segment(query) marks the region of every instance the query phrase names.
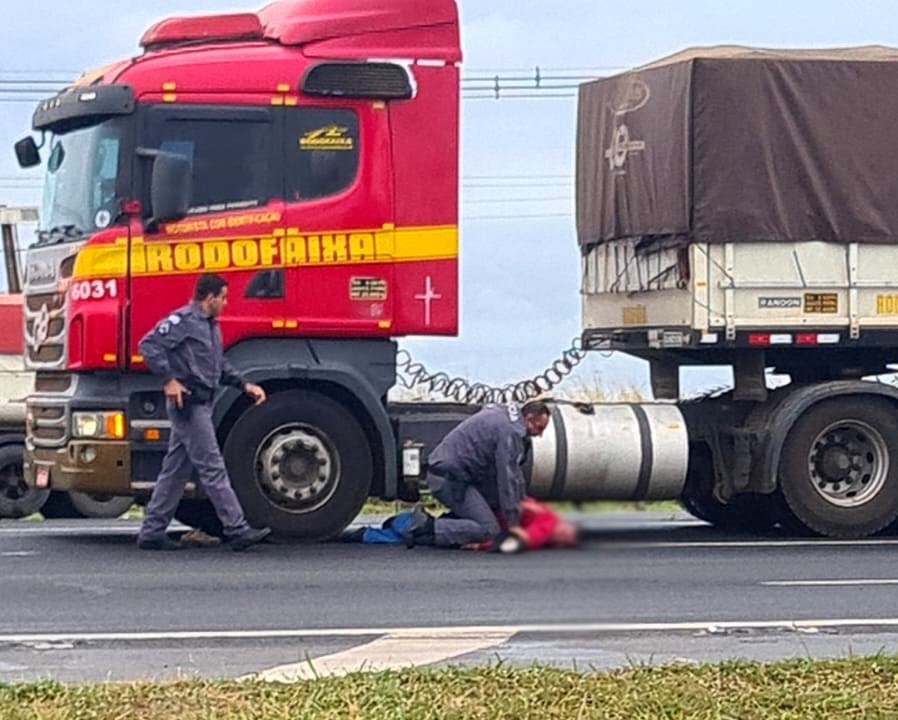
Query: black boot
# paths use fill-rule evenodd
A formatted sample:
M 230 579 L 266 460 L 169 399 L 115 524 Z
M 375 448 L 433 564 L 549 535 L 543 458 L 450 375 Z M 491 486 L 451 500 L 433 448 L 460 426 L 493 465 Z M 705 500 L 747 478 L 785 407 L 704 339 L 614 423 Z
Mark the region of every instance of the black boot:
M 416 544 L 421 545 L 433 545 L 435 541 L 434 530 L 434 518 L 424 511 L 421 506 L 416 506 L 413 511 L 413 518 L 403 533 L 403 539 L 408 549 L 412 549 Z

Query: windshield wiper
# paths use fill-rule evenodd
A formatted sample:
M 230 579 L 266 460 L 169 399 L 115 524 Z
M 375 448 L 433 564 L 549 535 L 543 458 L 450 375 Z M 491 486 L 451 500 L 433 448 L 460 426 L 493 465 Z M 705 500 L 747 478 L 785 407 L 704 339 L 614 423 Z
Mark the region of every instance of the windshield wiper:
M 38 231 L 38 242 L 41 244 L 60 243 L 72 239 L 84 236 L 85 232 L 73 224 L 55 226 L 48 230 L 42 230 Z

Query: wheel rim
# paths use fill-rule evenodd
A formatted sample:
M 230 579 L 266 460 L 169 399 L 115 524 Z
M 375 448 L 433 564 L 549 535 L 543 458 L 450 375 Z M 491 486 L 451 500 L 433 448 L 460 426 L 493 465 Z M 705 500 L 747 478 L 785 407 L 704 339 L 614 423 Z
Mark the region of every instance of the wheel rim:
M 302 424 L 291 424 L 279 428 L 269 434 L 261 444 L 255 458 L 255 470 L 256 478 L 269 500 L 283 510 L 298 514 L 313 512 L 328 502 L 336 490 L 340 473 L 339 455 L 333 443 L 328 436 L 317 428 Z
M 10 463 L 0 469 L 0 495 L 11 501 L 18 501 L 25 497 L 31 489 L 25 484 L 23 465 L 16 463 Z
M 808 465 L 811 481 L 818 494 L 829 503 L 838 507 L 853 508 L 867 503 L 880 492 L 886 481 L 889 469 L 889 458 L 887 446 L 880 432 L 868 424 L 858 420 L 843 420 L 829 426 L 819 434 L 812 445 L 808 460 Z

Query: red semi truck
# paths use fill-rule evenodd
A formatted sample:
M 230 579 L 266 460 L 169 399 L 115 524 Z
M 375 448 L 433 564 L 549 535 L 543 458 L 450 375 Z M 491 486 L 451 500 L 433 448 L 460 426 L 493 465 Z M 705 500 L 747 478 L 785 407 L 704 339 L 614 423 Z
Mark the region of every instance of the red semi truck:
M 254 409 L 237 391 L 225 390 L 215 401 L 215 419 L 233 483 L 251 522 L 306 539 L 333 536 L 352 520 L 368 496 L 415 498 L 423 452 L 472 408 L 445 404 L 395 405 L 385 401 L 397 375 L 397 337 L 457 334 L 458 296 L 459 23 L 455 0 L 278 0 L 257 13 L 165 19 L 141 38 L 142 54 L 95 71 L 36 109 L 32 126 L 47 138 L 45 204 L 38 243 L 29 251 L 25 291 L 26 362 L 37 375 L 27 414 L 26 478 L 34 486 L 147 497 L 158 471 L 169 433 L 158 381 L 147 373 L 136 345 L 157 320 L 185 301 L 199 272 L 223 273 L 230 282 L 230 304 L 222 325 L 229 361 L 268 392 L 269 401 Z M 568 500 L 681 498 L 693 512 L 715 523 L 760 528 L 778 523 L 838 537 L 880 532 L 898 518 L 897 393 L 856 379 L 886 366 L 889 338 L 866 333 L 867 304 L 886 303 L 890 280 L 871 275 L 862 300 L 837 270 L 854 258 L 873 268 L 878 261 L 862 247 L 786 236 L 759 249 L 749 243 L 711 243 L 691 227 L 690 191 L 668 204 L 685 211 L 681 226 L 659 237 L 651 217 L 629 234 L 621 210 L 640 206 L 628 193 L 662 189 L 633 170 L 640 160 L 659 171 L 682 166 L 690 188 L 690 147 L 647 143 L 636 133 L 670 126 L 670 117 L 685 117 L 682 137 L 692 137 L 691 82 L 705 60 L 690 57 L 665 64 L 683 82 L 658 85 L 678 92 L 650 104 L 651 86 L 640 71 L 582 91 L 578 149 L 578 219 L 583 247 L 584 343 L 591 349 L 619 349 L 651 360 L 655 389 L 670 402 L 590 407 L 555 403 L 551 431 L 534 443 L 530 491 L 539 498 Z M 681 406 L 674 402 L 680 365 L 734 364 L 735 393 Z M 178 513 L 190 524 L 212 524 L 199 487 Z M 774 250 L 800 272 L 765 280 L 763 254 Z M 763 381 L 769 363 L 795 374 L 789 388 L 769 394 Z M 41 162 L 38 145 L 28 137 L 15 148 L 23 167 Z M 827 267 L 809 267 L 827 253 Z
M 28 486 L 24 481 L 23 462 L 25 435 L 26 397 L 33 387 L 33 373 L 26 371 L 23 360 L 21 266 L 19 259 L 24 253 L 19 244 L 18 225 L 37 222 L 38 214 L 36 208 L 0 206 L 0 233 L 2 240 L 0 255 L 5 272 L 5 293 L 0 293 L 0 518 L 18 518 L 41 512 L 46 518 L 116 517 L 124 513 L 131 505 L 130 498 L 77 492 L 57 492 Z

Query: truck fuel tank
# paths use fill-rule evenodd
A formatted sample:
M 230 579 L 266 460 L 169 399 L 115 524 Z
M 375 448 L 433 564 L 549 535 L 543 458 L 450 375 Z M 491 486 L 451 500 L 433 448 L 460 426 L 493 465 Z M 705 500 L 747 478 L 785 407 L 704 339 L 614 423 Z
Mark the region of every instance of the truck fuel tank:
M 689 447 L 687 426 L 678 407 L 672 404 L 582 404 L 552 402 L 550 406 L 551 422 L 542 436 L 534 438 L 530 487 L 530 494 L 539 499 L 569 501 L 678 499 L 682 492 L 688 468 Z

